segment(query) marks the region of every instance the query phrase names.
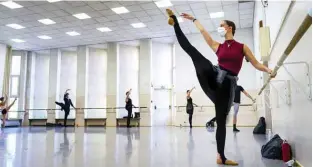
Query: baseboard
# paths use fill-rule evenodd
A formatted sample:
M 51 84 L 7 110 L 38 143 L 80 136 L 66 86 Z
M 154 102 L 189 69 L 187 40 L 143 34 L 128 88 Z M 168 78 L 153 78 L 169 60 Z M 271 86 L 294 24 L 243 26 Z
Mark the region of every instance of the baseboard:
M 296 160 L 295 159 L 295 164 L 294 162 L 295 167 L 305 167 L 301 164 L 300 163 L 300 162 Z

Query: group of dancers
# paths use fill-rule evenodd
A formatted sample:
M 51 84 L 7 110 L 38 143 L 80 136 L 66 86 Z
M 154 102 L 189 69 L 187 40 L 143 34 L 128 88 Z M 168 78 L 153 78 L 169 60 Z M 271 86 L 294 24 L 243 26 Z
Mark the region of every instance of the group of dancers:
M 217 124 L 216 135 L 217 149 L 218 155 L 217 160 L 217 164 L 220 164 L 238 166 L 237 162 L 227 159 L 224 153 L 226 136 L 226 120 L 232 104 L 234 101 L 235 91 L 237 87 L 237 77 L 242 66 L 243 58 L 245 58 L 258 70 L 268 73 L 271 77 L 275 77 L 276 74 L 272 73 L 272 70 L 257 61 L 249 48 L 245 45 L 234 40 L 236 29 L 234 22 L 227 20 L 222 21 L 217 31 L 220 36 L 225 38 L 225 42 L 220 43 L 212 39 L 211 35 L 204 29 L 199 20 L 190 15 L 185 13 L 181 14 L 182 17 L 193 22 L 202 35 L 209 46 L 216 54 L 218 58 L 218 65 L 214 66 L 211 61 L 205 58 L 188 40 L 180 28 L 177 18 L 171 10 L 167 9 L 166 11 L 169 17 L 168 20 L 168 24 L 174 27 L 175 32 L 178 42 L 183 50 L 189 55 L 195 67 L 198 80 L 203 91 L 215 105 L 215 113 L 216 115 L 215 120 Z
M 276 74 L 272 73 L 272 70 L 257 61 L 248 46 L 233 39 L 236 31 L 236 26 L 233 21 L 226 20 L 222 21 L 217 31 L 220 36 L 225 38 L 224 42 L 220 43 L 212 39 L 211 35 L 204 29 L 199 20 L 190 15 L 185 13 L 181 14 L 182 17 L 193 22 L 202 35 L 208 45 L 216 54 L 218 58 L 218 65 L 213 65 L 211 61 L 205 58 L 188 40 L 181 29 L 177 18 L 171 10 L 167 9 L 166 11 L 169 17 L 168 24 L 174 27 L 175 32 L 178 42 L 183 50 L 190 56 L 196 70 L 196 74 L 201 87 L 204 92 L 214 104 L 216 117 L 208 122 L 211 127 L 215 121 L 217 125 L 216 134 L 217 149 L 218 155 L 217 160 L 217 164 L 232 165 L 238 165 L 237 162 L 227 159 L 224 153 L 226 134 L 226 119 L 232 105 L 234 103 L 235 110 L 234 119 L 234 131 L 238 131 L 236 125 L 238 109 L 240 102 L 240 92 L 243 91 L 248 96 L 252 97 L 246 93 L 243 88 L 237 85 L 238 75 L 242 66 L 243 58 L 250 62 L 257 70 L 268 73 L 271 77 L 275 77 Z M 55 102 L 57 103 L 65 113 L 64 125 L 66 126 L 67 117 L 70 111 L 70 106 L 74 107 L 69 96 L 68 89 L 64 95 L 64 103 Z M 130 127 L 130 116 L 131 118 L 133 104 L 129 96 L 132 90 L 126 91 L 125 107 L 128 112 L 127 127 Z M 8 106 L 4 105 L 6 104 L 7 97 L 2 97 L 0 105 L 2 112 L 2 120 L 4 126 L 7 114 L 14 103 L 16 99 Z M 187 91 L 187 110 L 189 117 L 190 127 L 192 127 L 193 102 L 190 94 L 193 89 Z

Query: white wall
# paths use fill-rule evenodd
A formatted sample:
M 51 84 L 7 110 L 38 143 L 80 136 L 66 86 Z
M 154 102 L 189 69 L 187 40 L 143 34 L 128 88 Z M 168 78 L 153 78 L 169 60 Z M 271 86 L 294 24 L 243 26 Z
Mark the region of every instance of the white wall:
M 139 48 L 135 46 L 130 46 L 121 44 L 119 48 L 120 48 L 119 53 L 119 83 L 118 87 L 119 91 L 121 94 L 117 103 L 119 107 L 124 107 L 125 105 L 125 97 L 126 91 L 128 91 L 131 87 L 132 89 L 132 93 L 130 96 L 134 105 L 138 106 L 139 102 L 138 100 L 139 96 L 138 85 L 139 60 Z M 124 116 L 127 116 L 127 112 L 124 108 L 117 111 L 117 118 L 120 118 Z M 137 112 L 137 109 L 133 109 L 133 112 Z
M 75 107 L 76 103 L 76 84 L 77 64 L 77 52 L 75 51 L 62 51 L 61 54 L 61 67 L 60 83 L 59 96 L 58 101 L 64 103 L 63 99 L 64 93 L 67 89 L 71 89 L 69 98 L 70 97 Z M 64 111 L 57 110 L 56 113 L 56 118 L 64 118 Z M 75 110 L 71 110 L 70 114 L 69 114 L 68 118 L 75 118 Z
M 35 63 L 35 80 L 34 85 L 35 83 L 34 90 L 34 95 L 33 100 L 34 98 L 33 108 L 38 109 L 43 109 L 47 108 L 48 100 L 47 96 L 48 98 L 49 70 L 49 58 L 50 54 L 49 53 L 45 54 L 41 53 L 37 53 Z M 30 111 L 29 116 L 29 118 L 47 118 L 47 112 L 45 111 Z
M 5 64 L 6 56 L 7 52 L 6 54 L 7 50 L 7 46 L 3 44 L 0 44 L 0 68 L 1 66 L 0 71 L 0 92 L 2 95 L 3 83 L 4 76 Z
M 282 138 L 287 139 L 292 146 L 295 158 L 304 166 L 312 166 L 312 150 L 307 148 L 312 148 L 312 100 L 307 100 L 307 96 L 300 91 L 298 91 L 299 86 L 295 84 L 295 83 L 283 68 L 281 68 L 272 83 L 271 89 L 272 125 L 272 129 L 273 133 L 278 133 Z M 276 45 L 272 49 L 271 59 L 269 63 L 272 69 L 280 57 L 307 13 L 308 9 L 312 4 L 308 1 L 296 1 L 295 5 L 292 9 L 290 14 L 286 21 L 286 24 L 282 28 L 281 34 L 278 36 Z M 312 28 L 310 27 L 308 31 L 302 38 L 288 57 L 285 62 L 292 62 L 303 61 L 309 63 L 311 70 L 312 59 Z M 271 42 L 275 37 L 278 29 L 283 17 L 287 10 L 289 2 L 281 2 L 283 1 L 275 2 L 269 1 L 268 9 L 266 11 L 266 21 L 268 26 L 270 26 Z M 287 65 L 287 69 L 295 78 L 299 82 L 304 85 L 307 85 L 306 71 L 304 65 Z M 287 105 L 281 98 L 277 97 L 278 95 L 274 88 L 278 89 L 280 95 L 284 96 L 286 86 L 285 86 L 284 82 L 277 82 L 276 80 L 291 80 L 291 105 Z M 258 11 L 255 15 L 255 23 L 259 21 L 263 16 L 261 12 L 262 5 L 257 2 L 255 7 Z M 258 35 L 258 29 L 256 23 L 253 31 Z M 309 87 L 307 87 L 306 92 L 312 94 L 309 91 Z M 310 69 L 309 76 L 313 76 Z
M 106 93 L 107 71 L 107 54 L 106 50 L 102 49 L 89 48 L 89 55 L 88 86 L 88 98 L 87 107 L 90 108 L 102 108 L 106 107 Z M 106 110 L 102 109 L 100 110 L 96 109 L 98 110 L 86 110 L 85 113 L 85 117 L 88 118 L 106 118 Z

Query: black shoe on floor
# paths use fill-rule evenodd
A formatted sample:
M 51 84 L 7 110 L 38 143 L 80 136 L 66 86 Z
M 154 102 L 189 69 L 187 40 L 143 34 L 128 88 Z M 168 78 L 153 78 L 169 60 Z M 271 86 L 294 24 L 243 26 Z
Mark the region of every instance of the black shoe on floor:
M 241 131 L 236 128 L 233 128 L 233 131 L 235 132 L 239 132 Z

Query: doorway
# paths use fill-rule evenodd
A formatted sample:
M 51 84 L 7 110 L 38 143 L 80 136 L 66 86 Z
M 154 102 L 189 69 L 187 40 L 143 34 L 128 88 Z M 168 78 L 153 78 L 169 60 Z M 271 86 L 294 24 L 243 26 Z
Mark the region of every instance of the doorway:
M 153 99 L 152 116 L 152 126 L 166 126 L 170 124 L 170 119 L 171 121 L 170 115 L 171 117 L 171 111 L 170 107 L 171 103 L 171 93 L 170 89 L 154 89 L 153 95 Z

